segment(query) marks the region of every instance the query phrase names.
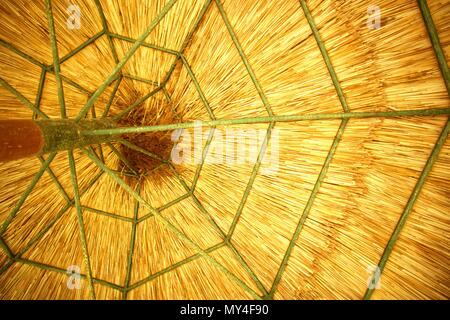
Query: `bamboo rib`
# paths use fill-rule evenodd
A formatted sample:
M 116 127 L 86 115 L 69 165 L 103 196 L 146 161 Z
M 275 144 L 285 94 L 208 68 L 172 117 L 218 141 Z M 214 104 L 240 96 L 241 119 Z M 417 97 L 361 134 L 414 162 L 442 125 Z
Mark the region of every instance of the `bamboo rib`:
M 110 117 L 119 121 L 119 129 L 83 131 L 87 135 L 124 135 L 114 144 L 1 164 L 0 220 L 3 224 L 0 240 L 0 296 L 5 299 L 41 298 L 110 299 L 243 299 L 359 299 L 372 297 L 378 299 L 445 299 L 449 297 L 447 236 L 449 223 L 445 214 L 449 204 L 447 159 L 450 104 L 448 92 L 448 9 L 439 1 L 379 1 L 382 17 L 380 30 L 366 28 L 368 1 L 290 0 L 280 2 L 243 0 L 238 5 L 233 1 L 139 1 L 119 2 L 79 0 L 83 18 L 80 31 L 67 31 L 65 1 L 53 0 L 49 25 L 44 3 L 8 0 L 0 11 L 0 65 L 0 106 L 3 118 L 59 118 Z M 213 162 L 221 154 L 218 142 L 228 129 L 239 130 L 235 140 L 245 142 L 247 130 L 260 130 L 262 139 L 254 146 L 257 156 L 242 164 Z M 192 136 L 200 127 L 203 133 L 192 162 L 172 165 L 167 153 L 173 143 L 165 143 L 163 148 L 152 147 L 152 141 L 169 137 L 172 130 L 183 129 Z M 81 290 L 67 290 L 67 266 L 81 266 Z M 368 290 L 369 266 L 381 266 L 381 288 Z M 275 172 L 267 173 L 268 161 L 278 140 L 281 154 Z M 17 29 L 31 37 L 20 37 Z

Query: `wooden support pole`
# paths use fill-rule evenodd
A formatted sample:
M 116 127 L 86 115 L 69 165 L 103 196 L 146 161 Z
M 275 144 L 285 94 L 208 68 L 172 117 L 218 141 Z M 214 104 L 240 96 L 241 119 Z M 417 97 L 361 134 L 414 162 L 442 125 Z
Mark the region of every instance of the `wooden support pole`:
M 111 129 L 116 127 L 114 122 L 107 118 L 102 119 L 84 120 L 77 123 L 73 120 L 64 119 L 60 120 L 40 120 L 36 121 L 30 120 L 0 120 L 0 162 L 6 162 L 47 153 L 73 149 L 95 144 L 113 141 L 121 137 L 108 135 L 94 136 L 87 136 L 83 135 L 83 131 L 88 130 L 98 130 Z
M 33 120 L 0 120 L 0 162 L 5 162 L 40 154 L 44 146 L 44 136 L 39 126 Z

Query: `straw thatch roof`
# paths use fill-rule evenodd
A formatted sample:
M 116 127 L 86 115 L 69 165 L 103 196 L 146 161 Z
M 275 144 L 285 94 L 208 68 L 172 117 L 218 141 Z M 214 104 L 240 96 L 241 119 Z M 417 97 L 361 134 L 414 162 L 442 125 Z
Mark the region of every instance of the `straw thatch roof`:
M 3 0 L 0 9 L 0 119 L 40 119 L 34 107 L 53 119 L 61 118 L 61 92 L 67 117 L 75 118 L 120 61 L 124 62 L 134 43 L 155 22 L 159 22 L 114 79 L 100 95 L 86 116 L 119 115 L 131 105 L 137 107 L 119 121 L 120 126 L 147 126 L 195 121 L 281 116 L 298 117 L 297 121 L 272 121 L 217 126 L 215 130 L 234 129 L 241 142 L 249 128 L 267 133 L 268 151 L 276 142 L 280 152 L 276 171 L 270 171 L 254 157 L 243 163 L 208 163 L 220 152 L 211 147 L 202 166 L 196 161 L 204 146 L 214 146 L 218 136 L 205 129 L 197 158 L 188 163 L 173 164 L 150 158 L 121 143 L 93 147 L 87 151 L 64 152 L 0 164 L 0 249 L 0 298 L 5 299 L 122 299 L 241 299 L 262 297 L 280 299 L 448 299 L 450 295 L 450 141 L 448 137 L 450 107 L 448 62 L 450 58 L 450 6 L 444 1 L 379 0 L 376 4 L 380 10 L 380 28 L 368 27 L 368 9 L 373 1 L 289 0 L 280 1 L 228 0 L 209 1 L 75 0 L 81 12 L 80 28 L 68 29 L 68 1 Z M 167 159 L 173 144 L 168 131 L 124 136 L 125 141 Z M 68 267 L 79 266 L 82 276 L 80 289 L 68 289 Z M 367 287 L 376 266 L 381 268 L 380 288 Z M 357 116 L 361 113 L 378 112 L 370 117 Z M 265 140 L 260 138 L 256 146 L 259 151 Z M 303 115 L 322 115 L 311 120 Z M 193 127 L 185 130 L 194 136 Z

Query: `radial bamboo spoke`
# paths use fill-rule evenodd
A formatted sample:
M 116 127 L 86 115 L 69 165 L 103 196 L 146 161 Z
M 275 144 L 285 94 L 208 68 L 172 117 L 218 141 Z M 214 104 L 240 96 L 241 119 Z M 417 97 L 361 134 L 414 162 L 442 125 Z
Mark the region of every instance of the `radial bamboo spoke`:
M 211 6 L 213 0 L 206 0 L 206 1 L 201 10 L 197 19 L 194 24 L 193 28 L 191 29 L 183 42 L 183 43 L 180 49 L 177 53 L 178 53 L 165 78 L 162 85 L 164 86 L 169 80 L 174 71 L 179 60 L 184 53 L 192 38 L 194 34 L 197 30 L 206 13 L 210 7 L 210 4 Z
M 82 119 L 95 102 L 100 95 L 104 92 L 110 83 L 114 80 L 117 75 L 122 69 L 123 67 L 134 54 L 149 35 L 178 0 L 169 0 L 165 6 L 155 19 L 152 22 L 147 29 L 136 41 L 129 50 L 115 67 L 111 73 L 99 87 L 91 97 L 86 104 L 82 109 L 79 114 L 76 118 L 78 121 Z
M 436 29 L 426 0 L 419 0 L 418 2 L 428 33 L 430 40 L 438 62 L 449 96 L 450 96 L 450 73 L 445 55 L 442 49 L 439 37 Z
M 244 290 L 251 294 L 256 299 L 261 299 L 256 292 L 255 292 L 249 287 L 239 278 L 233 274 L 197 244 L 177 228 L 139 195 L 126 184 L 126 182 L 121 179 L 100 161 L 93 153 L 86 149 L 82 149 L 91 159 L 95 163 L 104 171 L 126 191 L 143 205 L 147 209 L 151 211 L 156 219 L 160 222 L 169 230 L 175 234 L 186 243 L 225 274 L 230 280 L 234 282 Z
M 61 64 L 68 60 L 87 47 L 98 39 L 106 33 L 103 31 L 101 31 L 96 34 L 84 42 L 76 48 L 61 58 L 59 62 Z
M 14 255 L 13 253 L 2 237 L 0 235 L 0 247 L 5 253 L 8 257 L 10 259 L 14 259 Z
M 58 96 L 58 102 L 59 100 L 61 118 L 67 118 L 66 110 L 65 106 L 64 91 L 62 81 L 60 74 L 60 61 L 59 57 L 57 41 L 56 37 L 54 21 L 54 17 L 52 11 L 52 0 L 45 0 L 45 4 L 47 17 L 50 36 L 50 41 L 52 50 L 53 62 L 53 67 L 57 86 Z
M 267 98 L 254 72 L 236 35 L 226 14 L 222 4 L 220 0 L 215 0 L 216 4 L 222 17 L 228 31 L 236 48 L 238 51 L 250 77 L 264 105 L 269 116 L 273 116 L 273 113 Z
M 287 266 L 288 261 L 296 244 L 299 237 L 304 224 L 308 216 L 321 185 L 328 171 L 329 165 L 330 165 L 338 145 L 342 138 L 345 129 L 349 119 L 344 119 L 341 124 L 336 135 L 328 153 L 321 170 L 318 176 L 315 184 L 301 216 L 285 254 L 278 270 L 271 288 L 267 298 L 272 298 L 277 288 L 283 274 Z
M 56 153 L 51 153 L 48 157 L 46 161 L 42 164 L 40 169 L 35 176 L 28 187 L 19 199 L 15 206 L 11 211 L 8 216 L 3 223 L 0 232 L 1 237 L 6 231 L 9 225 L 12 221 L 36 185 L 56 155 Z
M 429 174 L 431 171 L 448 136 L 450 129 L 450 117 L 449 117 L 444 128 L 441 133 L 433 149 L 415 186 L 410 197 L 400 218 L 390 238 L 378 263 L 379 273 L 374 273 L 370 283 L 377 283 L 378 279 L 374 277 L 380 277 L 386 265 L 398 238 L 405 224 L 407 219 L 413 208 L 415 203 L 417 200 Z M 368 287 L 363 298 L 366 299 L 370 299 L 375 289 Z
M 114 121 L 118 121 L 137 107 L 150 98 L 159 92 L 162 88 L 161 86 L 159 87 L 158 87 L 149 93 L 138 100 L 128 107 L 112 117 L 112 118 Z
M 15 261 L 19 263 L 32 266 L 43 270 L 50 271 L 67 275 L 67 270 L 54 266 L 49 265 L 39 262 L 21 258 L 17 258 Z M 105 286 L 121 291 L 123 290 L 123 287 L 107 281 L 95 278 L 92 278 L 93 283 L 101 284 L 101 285 Z M 78 275 L 82 278 L 87 278 L 89 277 L 85 274 Z
M 112 39 L 111 35 L 102 6 L 99 0 L 94 0 L 101 19 L 102 25 L 102 32 L 107 35 L 108 41 L 109 46 L 115 62 L 117 65 L 119 62 L 119 60 L 117 52 Z
M 265 117 L 240 118 L 236 119 L 224 119 L 204 121 L 199 121 L 178 123 L 163 125 L 159 125 L 135 127 L 122 127 L 118 128 L 84 131 L 83 134 L 88 135 L 119 135 L 131 133 L 139 133 L 163 131 L 201 127 L 208 127 L 232 125 L 280 122 L 292 122 L 316 120 L 325 120 L 348 119 L 354 118 L 358 119 L 367 118 L 389 118 L 400 117 L 427 116 L 450 115 L 450 108 L 434 108 L 430 109 L 417 109 L 396 111 L 376 112 L 360 112 L 338 113 L 308 114 Z
M 45 119 L 49 119 L 49 118 L 45 113 L 40 110 L 34 105 L 24 96 L 7 82 L 7 81 L 0 77 L 0 85 L 3 87 L 11 93 L 22 103 L 30 109 L 36 114 L 40 116 Z
M 28 61 L 41 68 L 46 68 L 46 65 L 45 65 L 29 55 L 20 50 L 10 43 L 1 39 L 0 40 L 0 45 L 1 45 L 11 51 Z
M 65 190 L 52 170 L 49 165 L 46 169 L 46 171 L 49 175 L 50 177 L 53 181 L 55 185 L 58 189 L 63 197 L 66 201 L 66 202 L 70 202 L 71 201 L 70 198 Z M 38 158 L 42 165 L 46 164 L 45 163 L 45 159 L 42 156 L 38 156 Z
M 103 118 L 107 117 L 113 102 L 115 98 L 120 85 L 123 79 L 123 77 L 120 77 L 117 79 L 112 92 L 106 106 L 102 115 L 102 119 Z
M 183 260 L 173 264 L 172 265 L 145 278 L 135 283 L 127 288 L 127 292 L 135 289 L 143 285 L 148 282 L 153 280 L 184 265 L 202 257 L 201 253 L 197 253 Z M 217 250 L 221 248 L 226 244 L 222 242 L 205 250 L 206 254 L 210 254 Z
M 177 51 L 162 47 L 152 44 L 144 42 L 143 41 L 142 46 L 148 48 L 153 49 L 167 53 L 177 56 L 181 53 Z M 122 35 L 111 33 L 110 36 L 117 39 L 132 43 L 133 43 L 137 40 Z
M 230 241 L 234 232 L 243 210 L 253 185 L 262 162 L 274 127 L 275 123 L 270 123 L 258 154 L 256 162 L 252 170 L 249 181 L 247 185 L 240 203 L 232 222 L 227 235 L 227 241 Z
M 137 171 L 124 155 L 116 148 L 115 148 L 113 144 L 109 143 L 107 143 L 108 146 L 113 152 L 122 162 L 131 172 L 133 174 L 137 177 L 138 175 Z
M 81 150 L 102 170 L 83 190 L 79 190 L 75 161 L 72 150 L 68 152 L 71 179 L 74 195 L 71 199 L 50 167 L 56 153 L 51 153 L 46 159 L 38 155 L 41 167 L 0 227 L 0 249 L 4 251 L 9 260 L 0 268 L 0 275 L 16 262 L 49 271 L 66 274 L 65 269 L 22 258 L 25 253 L 30 249 L 73 207 L 76 211 L 86 273 L 79 275 L 88 281 L 90 297 L 95 298 L 94 283 L 121 291 L 123 299 L 127 299 L 129 292 L 159 277 L 199 258 L 204 258 L 220 270 L 232 281 L 255 298 L 272 299 L 287 268 L 292 252 L 299 241 L 301 233 L 343 134 L 349 119 L 377 118 L 450 116 L 450 108 L 415 109 L 379 112 L 350 112 L 345 96 L 328 52 L 306 1 L 299 0 L 299 10 L 303 12 L 332 81 L 343 110 L 342 113 L 302 114 L 292 115 L 274 115 L 266 95 L 254 71 L 222 4 L 222 0 L 214 0 L 228 33 L 269 116 L 228 119 L 217 119 L 195 74 L 195 67 L 189 64 L 185 52 L 212 4 L 213 0 L 206 0 L 178 51 L 145 42 L 148 37 L 178 0 L 167 0 L 163 8 L 136 40 L 110 31 L 100 0 L 94 0 L 103 29 L 60 58 L 51 0 L 45 0 L 45 12 L 47 17 L 53 65 L 46 65 L 0 38 L 0 45 L 40 68 L 41 72 L 34 104 L 0 76 L 0 84 L 33 112 L 32 119 L 50 119 L 40 108 L 47 74 L 55 74 L 61 118 L 67 118 L 64 94 L 64 82 L 88 96 L 86 104 L 80 108 L 76 122 L 88 116 L 88 112 L 92 111 L 92 117 L 96 118 L 95 102 L 115 80 L 114 87 L 100 118 L 111 116 L 111 108 L 123 79 L 129 79 L 153 85 L 156 88 L 121 111 L 114 109 L 113 121 L 118 121 L 161 90 L 169 103 L 171 98 L 166 85 L 179 63 L 186 70 L 210 119 L 206 121 L 183 122 L 174 108 L 178 123 L 132 127 L 116 127 L 111 129 L 87 130 L 81 133 L 87 136 L 131 134 L 206 127 L 211 130 L 201 155 L 201 160 L 196 169 L 191 187 L 187 184 L 171 162 L 118 136 L 117 141 L 128 148 L 160 161 L 160 166 L 167 166 L 187 192 L 155 209 L 141 197 L 141 180 L 136 191 L 132 190 L 118 175 L 137 178 L 138 174 L 126 157 L 112 143 L 107 143 L 112 151 L 131 172 L 121 172 L 108 168 L 105 163 L 102 146 L 98 145 L 99 157 L 91 146 Z M 271 287 L 268 291 L 233 244 L 232 238 L 256 179 L 276 122 L 293 122 L 341 119 L 341 124 L 334 139 L 278 269 Z M 250 125 L 259 123 L 268 124 L 267 132 L 235 215 L 229 229 L 225 233 L 196 196 L 195 190 L 203 168 L 217 127 L 232 125 Z M 131 223 L 131 234 L 127 258 L 124 286 L 93 277 L 84 224 L 83 212 Z M 137 224 L 153 217 L 198 252 L 132 284 L 133 256 L 137 235 Z M 51 221 L 44 225 L 18 253 L 14 254 L 3 236 L 44 173 L 48 174 L 66 202 Z M 69 60 L 82 50 L 94 44 L 102 35 L 106 35 L 115 67 L 94 93 L 61 74 L 61 64 Z M 221 236 L 224 241 L 206 249 L 202 248 L 160 213 L 189 198 Z M 92 187 L 104 172 L 135 199 L 133 218 L 82 205 L 79 198 Z M 449 134 L 450 121 L 449 117 L 429 157 L 378 263 L 381 274 L 434 164 Z M 123 68 L 141 46 L 173 55 L 174 61 L 161 83 L 122 72 Z M 450 71 L 426 0 L 417 0 L 449 97 L 450 93 Z M 222 247 L 228 247 L 241 266 L 261 291 L 262 297 L 210 255 Z M 113 39 L 124 41 L 133 44 L 120 60 Z M 139 205 L 149 210 L 145 215 L 138 217 Z M 363 299 L 370 299 L 375 290 L 368 288 Z M 147 177 L 147 173 L 139 176 L 140 179 Z
M 40 110 L 40 106 L 42 98 L 43 91 L 45 83 L 47 71 L 45 68 L 42 68 L 38 87 L 35 101 L 34 106 L 36 109 Z M 38 117 L 38 116 L 35 111 L 33 114 L 32 119 L 36 120 Z
M 331 78 L 344 112 L 349 112 L 349 110 L 344 94 L 342 90 L 336 73 L 334 68 L 332 64 L 324 43 L 321 39 L 320 35 L 313 18 L 306 3 L 304 0 L 300 0 L 300 3 L 306 18 L 309 24 L 322 55 L 324 61 L 331 77 Z
M 87 270 L 87 279 L 89 288 L 89 292 L 91 299 L 95 299 L 95 290 L 93 284 L 92 277 L 92 273 L 89 254 L 88 249 L 82 210 L 80 199 L 75 162 L 73 154 L 73 151 L 68 151 L 68 156 L 74 195 L 74 199 L 78 222 L 80 236 L 80 240 L 82 245 L 83 257 L 84 263 Z
M 41 228 L 39 232 L 16 254 L 16 258 L 20 258 L 22 256 L 38 242 L 59 220 L 74 204 L 74 200 L 71 200 L 71 202 L 66 204 L 55 216 L 53 219 L 48 222 L 48 224 Z M 98 180 L 103 174 L 103 170 L 96 175 L 84 189 L 80 191 L 80 197 L 86 193 Z
M 130 283 L 134 250 L 136 238 L 136 232 L 138 220 L 139 204 L 140 203 L 136 200 L 135 199 L 134 213 L 132 225 L 130 244 L 128 255 L 127 266 L 126 277 L 125 279 L 124 290 L 122 298 L 125 300 L 127 299 L 128 290 Z M 136 192 L 140 195 L 141 189 L 141 185 L 142 184 L 138 183 Z

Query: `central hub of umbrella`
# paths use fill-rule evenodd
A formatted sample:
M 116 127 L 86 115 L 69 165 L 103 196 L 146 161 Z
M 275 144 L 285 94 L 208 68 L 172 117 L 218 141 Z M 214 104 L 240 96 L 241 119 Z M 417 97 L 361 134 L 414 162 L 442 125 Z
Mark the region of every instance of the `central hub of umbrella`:
M 162 160 L 166 160 L 170 161 L 170 156 L 174 143 L 171 138 L 172 131 L 160 131 L 144 133 L 126 134 L 121 137 L 131 144 L 128 146 L 122 143 L 120 151 L 124 158 L 120 162 L 118 170 L 123 171 L 134 171 L 140 177 L 148 177 L 159 176 L 167 169 Z M 125 117 L 118 122 L 118 125 L 122 127 L 137 127 L 167 124 L 178 122 L 177 118 L 170 103 L 164 102 L 153 105 L 148 105 L 142 104 L 137 107 Z

